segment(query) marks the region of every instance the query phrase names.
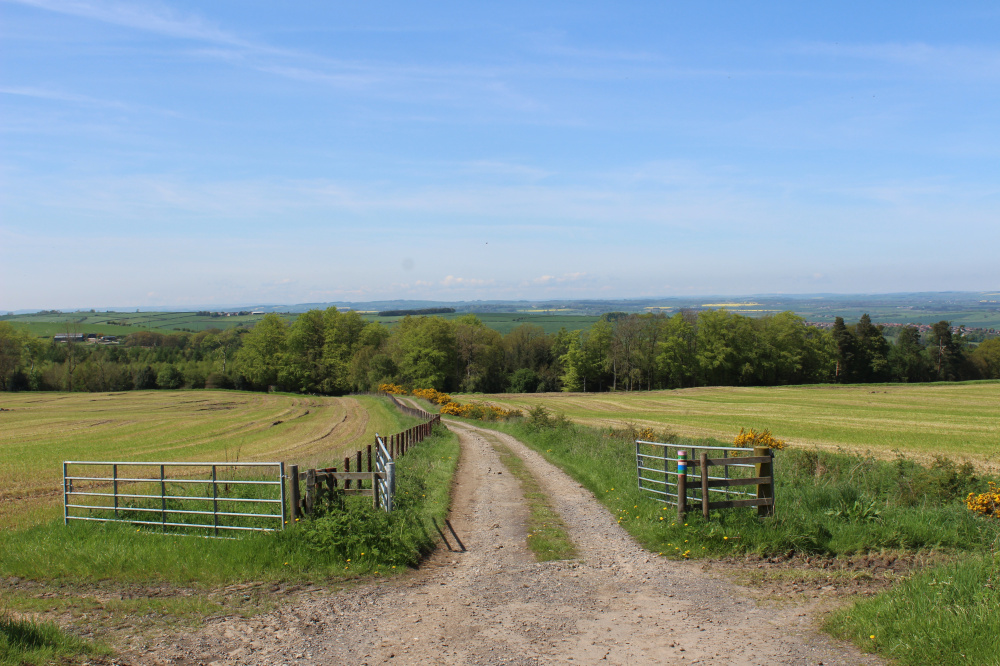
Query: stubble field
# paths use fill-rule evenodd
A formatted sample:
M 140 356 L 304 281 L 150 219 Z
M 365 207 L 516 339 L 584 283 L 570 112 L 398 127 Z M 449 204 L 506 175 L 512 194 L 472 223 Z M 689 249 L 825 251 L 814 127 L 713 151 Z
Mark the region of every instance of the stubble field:
M 1000 381 L 981 382 L 834 386 L 828 385 L 760 388 L 712 387 L 650 392 L 464 395 L 463 400 L 481 400 L 509 407 L 529 409 L 540 404 L 577 422 L 602 427 L 630 424 L 671 431 L 684 436 L 730 439 L 743 427 L 766 428 L 793 444 L 871 452 L 880 457 L 890 457 L 897 450 L 917 459 L 930 460 L 936 455 L 945 455 L 959 461 L 969 460 L 983 470 L 1000 471 Z
M 342 398 L 200 390 L 196 391 L 142 391 L 107 394 L 79 393 L 37 393 L 3 394 L 0 416 L 0 529 L 27 527 L 59 515 L 62 462 L 66 460 L 133 461 L 203 461 L 224 462 L 281 461 L 303 465 L 323 464 L 336 460 L 339 454 L 372 442 L 375 432 L 395 432 L 411 424 L 381 398 L 359 396 Z

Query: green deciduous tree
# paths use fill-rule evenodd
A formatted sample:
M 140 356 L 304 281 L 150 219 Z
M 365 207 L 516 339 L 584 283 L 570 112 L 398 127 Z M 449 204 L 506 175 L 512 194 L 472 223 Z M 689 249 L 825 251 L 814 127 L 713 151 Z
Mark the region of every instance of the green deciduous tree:
M 241 374 L 256 388 L 263 389 L 278 383 L 279 374 L 283 368 L 288 328 L 284 321 L 276 314 L 271 313 L 264 316 L 244 338 L 242 348 L 236 353 L 236 360 Z

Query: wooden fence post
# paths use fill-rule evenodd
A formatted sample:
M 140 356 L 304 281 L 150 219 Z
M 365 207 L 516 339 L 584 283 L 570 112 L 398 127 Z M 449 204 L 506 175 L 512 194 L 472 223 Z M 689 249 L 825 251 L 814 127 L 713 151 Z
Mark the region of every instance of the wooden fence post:
M 704 450 L 700 455 L 700 472 L 701 482 L 702 504 L 702 513 L 705 520 L 709 518 L 709 475 L 708 454 Z
M 687 452 L 679 449 L 677 463 L 677 497 L 678 521 L 682 523 L 685 517 L 687 500 L 686 494 L 687 476 Z
M 761 463 L 756 464 L 756 475 L 759 477 L 770 477 L 769 483 L 757 485 L 757 499 L 771 498 L 772 502 L 769 506 L 757 506 L 758 517 L 766 517 L 774 515 L 774 489 L 773 466 L 773 450 L 769 448 L 754 448 L 754 456 L 770 457 L 771 462 Z
M 293 523 L 301 516 L 299 479 L 298 465 L 291 465 L 289 468 L 289 493 L 291 508 L 290 519 Z
M 356 464 L 355 464 L 357 472 L 362 472 L 363 468 L 362 461 L 363 463 L 362 455 L 363 455 L 361 450 L 356 451 Z M 363 489 L 364 485 L 363 481 L 358 480 L 356 486 L 359 489 Z
M 310 469 L 305 473 L 307 474 L 306 483 L 306 505 L 305 509 L 307 514 L 312 514 L 314 509 L 316 490 L 316 469 Z
M 345 472 L 349 473 L 351 470 L 351 460 L 349 456 L 344 458 L 344 466 Z M 351 488 L 351 480 L 344 480 L 344 486 L 345 490 Z

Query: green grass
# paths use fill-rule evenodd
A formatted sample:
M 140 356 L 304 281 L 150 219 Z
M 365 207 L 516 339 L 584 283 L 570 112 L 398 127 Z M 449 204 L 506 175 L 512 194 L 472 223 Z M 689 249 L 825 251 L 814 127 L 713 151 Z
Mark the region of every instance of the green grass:
M 743 427 L 770 428 L 774 434 L 795 444 L 869 451 L 888 458 L 894 449 L 930 461 L 934 455 L 946 455 L 959 460 L 970 460 L 986 469 L 1000 470 L 1000 381 L 979 382 L 881 385 L 769 387 L 761 388 L 716 387 L 632 393 L 484 395 L 462 396 L 526 410 L 540 404 L 582 424 L 597 426 L 633 424 L 671 430 L 685 436 L 730 439 Z
M 529 514 L 526 527 L 528 535 L 527 542 L 528 547 L 538 561 L 564 560 L 574 558 L 577 553 L 575 546 L 567 533 L 565 523 L 554 508 L 549 497 L 545 494 L 537 480 L 523 460 L 512 452 L 510 448 L 488 433 L 484 433 L 504 466 L 519 482 L 529 510 Z
M 74 393 L 19 393 L 3 395 L 4 425 L 0 433 L 0 528 L 23 527 L 47 520 L 59 514 L 62 462 L 66 460 L 142 461 L 281 461 L 303 465 L 326 466 L 373 441 L 375 432 L 396 432 L 414 424 L 416 420 L 401 414 L 384 398 L 365 396 L 338 398 L 209 390 L 143 391 L 108 394 Z
M 997 664 L 1000 652 L 1000 557 L 995 549 L 989 553 L 983 553 L 917 573 L 892 589 L 831 614 L 824 627 L 836 636 L 849 639 L 868 651 L 876 652 L 901 664 L 919 666 L 926 664 L 955 665 Z
M 111 652 L 108 648 L 100 644 L 90 642 L 62 630 L 54 622 L 39 622 L 15 617 L 4 610 L 0 610 L 0 666 L 22 666 L 38 664 L 49 664 L 79 655 L 105 655 Z

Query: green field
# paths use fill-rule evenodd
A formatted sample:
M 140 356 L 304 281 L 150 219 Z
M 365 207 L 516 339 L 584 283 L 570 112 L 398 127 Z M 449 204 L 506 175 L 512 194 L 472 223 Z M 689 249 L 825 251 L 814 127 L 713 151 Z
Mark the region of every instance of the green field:
M 134 461 L 281 461 L 303 465 L 324 465 L 372 441 L 375 432 L 397 432 L 415 421 L 402 415 L 384 399 L 364 396 L 343 398 L 201 390 L 195 391 L 143 391 L 109 394 L 65 393 L 3 393 L 0 416 L 0 528 L 22 527 L 55 517 L 59 513 L 62 460 Z
M 262 319 L 264 315 L 251 315 L 227 317 L 211 317 L 192 312 L 75 312 L 54 314 L 33 314 L 6 316 L 2 319 L 39 337 L 48 337 L 60 333 L 91 333 L 122 336 L 139 331 L 152 330 L 166 333 L 183 330 L 195 332 L 212 328 L 225 329 L 246 326 L 250 327 Z M 296 315 L 284 315 L 285 319 L 294 319 Z
M 981 382 L 834 386 L 828 385 L 760 388 L 716 387 L 647 392 L 584 394 L 528 394 L 466 395 L 463 400 L 480 400 L 525 410 L 540 404 L 583 424 L 602 426 L 633 424 L 668 430 L 687 436 L 731 439 L 741 427 L 766 428 L 792 444 L 871 451 L 886 458 L 896 449 L 925 460 L 937 454 L 970 461 L 985 469 L 1000 470 L 1000 381 Z
M 597 316 L 570 314 L 526 313 L 479 313 L 475 314 L 485 325 L 505 335 L 515 328 L 523 324 L 529 324 L 542 327 L 547 334 L 558 332 L 562 327 L 570 331 L 586 329 L 601 318 Z M 365 318 L 373 321 L 377 321 L 391 327 L 404 317 L 381 317 L 371 314 L 365 314 Z M 450 313 L 448 314 L 434 315 L 450 320 L 469 314 L 470 313 Z

